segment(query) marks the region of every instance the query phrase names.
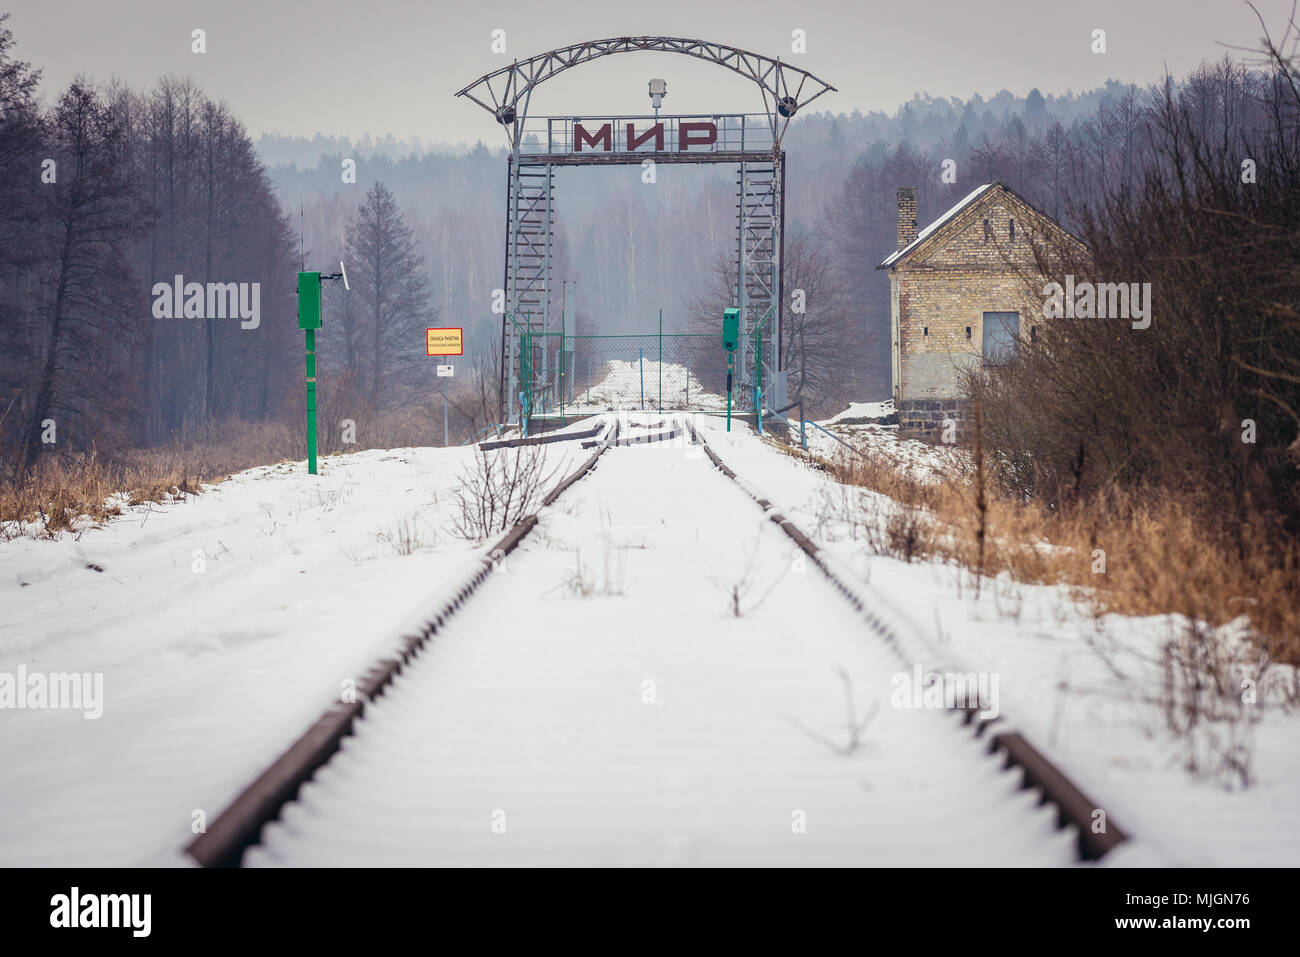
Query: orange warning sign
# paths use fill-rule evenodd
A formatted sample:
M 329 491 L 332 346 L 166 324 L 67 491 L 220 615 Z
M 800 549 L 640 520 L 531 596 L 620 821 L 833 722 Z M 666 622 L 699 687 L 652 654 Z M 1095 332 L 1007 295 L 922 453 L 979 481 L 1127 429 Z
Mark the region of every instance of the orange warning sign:
M 463 329 L 459 327 L 448 327 L 446 328 L 430 328 L 426 329 L 427 343 L 427 355 L 434 356 L 463 355 Z

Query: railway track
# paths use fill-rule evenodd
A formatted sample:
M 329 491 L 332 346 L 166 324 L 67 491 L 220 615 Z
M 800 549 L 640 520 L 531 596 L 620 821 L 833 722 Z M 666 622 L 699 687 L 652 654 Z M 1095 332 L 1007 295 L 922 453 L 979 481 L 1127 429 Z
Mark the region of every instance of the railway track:
M 1060 865 L 1106 852 L 1082 827 L 1092 803 L 1013 731 L 981 736 L 974 714 L 890 707 L 890 682 L 909 658 L 899 634 L 878 617 L 810 540 L 730 471 L 683 415 L 639 435 L 612 423 L 585 464 L 546 497 L 546 508 L 507 534 L 423 635 L 409 637 L 404 655 L 377 664 L 357 705 L 334 707 L 188 849 L 204 865 L 751 864 L 913 865 L 950 864 Z

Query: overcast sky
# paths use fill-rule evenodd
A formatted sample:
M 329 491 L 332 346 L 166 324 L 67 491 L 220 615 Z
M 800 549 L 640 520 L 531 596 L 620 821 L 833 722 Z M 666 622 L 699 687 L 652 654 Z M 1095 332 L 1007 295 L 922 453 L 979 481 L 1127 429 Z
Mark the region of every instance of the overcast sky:
M 803 0 L 799 2 L 679 0 L 460 0 L 321 0 L 295 3 L 284 0 L 0 0 L 0 10 L 9 9 L 19 57 L 43 69 L 45 97 L 82 71 L 101 81 L 116 76 L 144 88 L 168 72 L 193 75 L 209 95 L 228 102 L 253 133 L 419 136 L 425 143 L 484 140 L 495 148 L 502 138 L 487 113 L 453 93 L 505 62 L 584 40 L 627 35 L 668 35 L 712 40 L 782 58 L 825 79 L 840 91 L 819 99 L 815 109 L 890 111 L 917 92 L 966 98 L 975 93 L 1084 90 L 1111 78 L 1142 83 L 1156 81 L 1166 67 L 1176 75 L 1224 52 L 1220 43 L 1255 46 L 1262 31 L 1242 0 Z M 644 113 L 649 106 L 645 82 L 654 75 L 668 79 L 667 112 L 754 112 L 762 107 L 756 87 L 728 71 L 675 54 L 636 53 L 605 58 L 563 74 L 539 88 L 531 113 Z M 1291 10 L 1291 0 L 1256 0 L 1271 30 L 1279 35 Z M 1089 52 L 1093 29 L 1106 30 L 1107 53 Z M 507 56 L 491 53 L 491 33 L 506 30 Z M 191 53 L 191 31 L 206 30 L 207 53 Z M 807 53 L 791 53 L 791 32 L 806 30 Z

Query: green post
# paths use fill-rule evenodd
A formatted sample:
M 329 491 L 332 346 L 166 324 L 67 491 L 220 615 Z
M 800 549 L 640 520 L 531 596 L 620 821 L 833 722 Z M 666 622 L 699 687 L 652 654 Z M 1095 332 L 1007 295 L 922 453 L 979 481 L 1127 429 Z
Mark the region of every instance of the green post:
M 759 434 L 763 435 L 762 394 L 762 370 L 761 339 L 763 328 L 775 309 L 774 303 L 756 325 L 754 332 L 754 354 L 755 358 L 754 377 L 754 399 L 757 427 Z
M 307 453 L 309 474 L 317 474 L 317 411 L 316 398 L 317 388 L 315 331 L 321 327 L 320 290 L 320 272 L 299 272 L 298 277 L 298 314 L 300 327 L 305 333 L 306 404 L 307 420 Z
M 317 429 L 315 329 L 306 329 L 305 333 L 306 361 L 306 380 L 307 444 L 308 470 L 309 474 L 318 474 L 317 463 Z
M 521 426 L 524 436 L 527 436 L 529 407 L 531 400 L 531 380 L 526 378 L 529 374 L 530 364 L 525 354 L 529 346 L 526 330 L 518 324 L 511 312 L 507 311 L 505 315 L 510 321 L 516 332 L 519 343 L 519 383 L 521 391 L 518 395 L 509 397 L 511 402 L 518 398 L 521 404 Z
M 734 352 L 739 343 L 739 321 L 740 313 L 739 309 L 734 307 L 723 310 L 723 321 L 722 342 L 728 356 L 727 393 L 727 431 L 730 432 L 733 380 L 733 372 Z
M 662 307 L 659 311 L 658 347 L 659 375 L 659 394 L 658 408 L 661 413 L 663 409 L 662 378 L 663 366 L 663 354 Z
M 731 420 L 732 394 L 732 386 L 733 364 L 734 352 L 728 350 L 727 400 L 727 410 L 726 431 L 730 432 Z

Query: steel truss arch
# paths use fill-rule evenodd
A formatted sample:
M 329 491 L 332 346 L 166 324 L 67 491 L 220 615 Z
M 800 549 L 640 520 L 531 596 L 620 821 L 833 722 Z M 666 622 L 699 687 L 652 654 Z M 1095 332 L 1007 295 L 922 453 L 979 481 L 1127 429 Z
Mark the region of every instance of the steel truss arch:
M 488 111 L 506 128 L 512 147 L 517 145 L 521 126 L 533 89 L 565 70 L 604 56 L 639 51 L 678 53 L 716 64 L 752 81 L 760 88 L 778 150 L 781 136 L 796 112 L 827 92 L 837 92 L 834 87 L 809 72 L 770 57 L 721 43 L 687 38 L 642 36 L 586 41 L 519 60 L 481 77 L 458 92 Z
M 527 431 L 527 422 L 536 412 L 536 397 L 564 394 L 563 381 L 569 361 L 564 332 L 569 319 L 562 317 L 556 334 L 551 271 L 555 216 L 554 172 L 560 166 L 642 162 L 634 144 L 611 155 L 574 149 L 552 152 L 552 116 L 547 119 L 545 147 L 539 151 L 525 149 L 525 125 L 534 89 L 564 71 L 607 55 L 640 51 L 676 53 L 716 64 L 750 80 L 761 90 L 771 140 L 751 149 L 744 137 L 745 115 L 730 117 L 740 121 L 740 141 L 713 151 L 689 151 L 684 137 L 677 152 L 653 151 L 658 161 L 681 163 L 734 163 L 737 169 L 737 212 L 734 305 L 741 311 L 740 389 L 756 412 L 766 406 L 775 410 L 784 391 L 781 365 L 785 155 L 781 140 L 795 114 L 834 87 L 809 72 L 773 58 L 725 44 L 695 39 L 641 36 L 587 41 L 515 61 L 479 78 L 457 92 L 493 115 L 511 144 L 506 187 L 507 212 L 502 314 L 500 413 L 502 422 L 518 421 Z M 568 134 L 577 143 L 577 119 Z

